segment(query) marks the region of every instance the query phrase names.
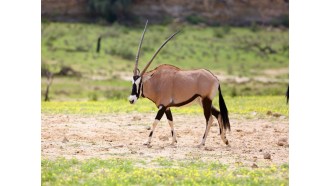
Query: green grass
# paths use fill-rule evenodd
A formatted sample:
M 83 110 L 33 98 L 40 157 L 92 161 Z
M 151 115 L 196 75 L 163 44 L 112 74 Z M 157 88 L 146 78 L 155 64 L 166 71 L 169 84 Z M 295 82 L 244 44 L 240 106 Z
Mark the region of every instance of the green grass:
M 61 66 L 69 66 L 81 73 L 82 78 L 63 78 L 55 77 L 50 92 L 50 100 L 99 100 L 113 98 L 124 98 L 129 90 L 131 85 L 118 77 L 118 73 L 126 73 L 131 74 L 134 64 L 136 52 L 143 27 L 128 27 L 116 24 L 105 25 L 77 23 L 49 23 L 42 23 L 42 36 L 41 49 L 42 65 L 47 67 L 54 72 L 58 72 Z M 141 51 L 139 66 L 141 70 L 164 40 L 175 31 L 180 29 L 183 31 L 165 46 L 151 65 L 150 70 L 161 64 L 171 64 L 186 69 L 206 68 L 217 74 L 248 77 L 267 76 L 262 72 L 266 69 L 288 68 L 288 30 L 270 29 L 262 28 L 256 33 L 247 28 L 229 27 L 204 27 L 185 25 L 178 27 L 171 25 L 149 25 Z M 280 82 L 274 83 L 262 83 L 254 81 L 247 83 L 224 83 L 224 94 L 235 96 L 254 95 L 283 95 L 287 85 L 288 74 L 282 74 L 278 77 L 274 77 Z M 277 51 L 273 54 L 263 54 L 254 47 L 243 48 L 247 42 L 256 42 L 263 46 L 267 45 Z M 97 39 L 100 35 L 104 36 L 102 40 L 100 53 L 96 53 L 96 47 Z M 42 79 L 42 91 L 45 91 L 45 79 Z M 121 89 L 117 90 L 118 84 Z
M 288 185 L 288 172 L 289 168 L 287 164 L 280 166 L 273 166 L 255 169 L 238 166 L 231 168 L 218 162 L 186 161 L 165 160 L 169 163 L 164 163 L 165 159 L 157 160 L 150 162 L 144 162 L 140 160 L 110 159 L 105 160 L 95 159 L 90 159 L 81 161 L 74 159 L 69 160 L 62 158 L 55 160 L 51 160 L 43 159 L 41 164 L 42 178 L 42 185 L 129 185 Z
M 42 107 L 41 113 L 58 114 L 94 114 L 117 113 L 143 112 L 150 112 L 154 113 L 157 112 L 157 108 L 152 102 L 145 98 L 143 99 L 139 99 L 137 103 L 133 105 L 130 104 L 127 99 L 113 99 L 105 101 L 101 101 L 71 102 L 42 102 L 41 109 Z M 243 97 L 224 97 L 229 113 L 232 114 L 251 115 L 251 113 L 255 112 L 260 115 L 266 115 L 267 111 L 273 112 L 288 116 L 288 107 L 284 96 L 247 96 Z M 189 106 L 180 108 L 172 108 L 172 112 L 175 114 L 190 114 L 203 113 L 202 108 L 197 104 Z M 218 98 L 213 101 L 213 103 L 217 108 L 219 107 Z
M 251 31 L 247 28 L 230 27 L 230 32 L 224 32 L 224 36 L 220 38 L 215 34 L 219 31 L 219 27 L 209 27 L 203 28 L 196 26 L 183 26 L 176 28 L 169 26 L 149 25 L 142 48 L 140 63 L 140 68 L 148 61 L 156 50 L 167 37 L 177 30 L 181 29 L 182 31 L 177 37 L 166 46 L 158 56 L 151 68 L 155 67 L 158 64 L 168 63 L 184 68 L 204 68 L 227 71 L 226 70 L 230 64 L 234 68 L 234 73 L 238 75 L 242 74 L 253 75 L 250 70 L 283 67 L 288 67 L 288 51 L 284 48 L 288 46 L 288 31 L 270 30 L 262 29 L 256 33 Z M 42 59 L 45 64 L 49 64 L 53 68 L 57 68 L 63 64 L 71 65 L 86 74 L 93 74 L 92 70 L 103 71 L 105 75 L 109 75 L 116 70 L 126 70 L 131 72 L 134 64 L 134 60 L 140 37 L 143 28 L 126 27 L 121 25 L 112 24 L 114 25 L 103 26 L 91 24 L 73 23 L 48 23 L 42 25 Z M 278 52 L 274 54 L 262 55 L 258 50 L 251 47 L 248 51 L 240 48 L 245 41 L 254 42 L 258 42 L 263 46 L 268 45 Z M 104 35 L 101 46 L 102 50 L 98 55 L 95 51 L 97 38 L 101 35 Z M 245 69 L 240 68 L 244 66 Z

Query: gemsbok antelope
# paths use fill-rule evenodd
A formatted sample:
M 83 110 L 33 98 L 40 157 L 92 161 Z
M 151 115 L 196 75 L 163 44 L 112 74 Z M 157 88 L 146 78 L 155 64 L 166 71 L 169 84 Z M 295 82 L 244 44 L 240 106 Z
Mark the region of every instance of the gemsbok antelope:
M 179 68 L 171 65 L 163 64 L 148 72 L 146 71 L 153 60 L 164 45 L 178 33 L 178 31 L 172 35 L 162 44 L 142 71 L 141 74 L 138 68 L 138 62 L 141 48 L 148 21 L 147 21 L 140 41 L 136 57 L 135 66 L 133 71 L 132 88 L 132 92 L 128 99 L 131 104 L 135 104 L 140 96 L 145 97 L 154 102 L 158 109 L 159 109 L 152 126 L 148 141 L 143 145 L 150 145 L 153 134 L 158 123 L 164 114 L 165 113 L 171 128 L 172 140 L 172 145 L 176 143 L 176 133 L 174 130 L 172 114 L 170 108 L 183 106 L 197 99 L 203 108 L 204 114 L 206 121 L 206 127 L 204 135 L 201 142 L 198 147 L 204 146 L 208 134 L 213 121 L 212 115 L 217 118 L 218 121 L 221 138 L 226 145 L 230 144 L 226 138 L 226 130 L 230 130 L 230 124 L 228 116 L 228 112 L 223 98 L 221 93 L 219 81 L 216 76 L 206 69 L 186 70 L 182 70 Z M 219 103 L 220 111 L 215 108 L 212 104 L 212 101 L 218 91 L 219 95 Z

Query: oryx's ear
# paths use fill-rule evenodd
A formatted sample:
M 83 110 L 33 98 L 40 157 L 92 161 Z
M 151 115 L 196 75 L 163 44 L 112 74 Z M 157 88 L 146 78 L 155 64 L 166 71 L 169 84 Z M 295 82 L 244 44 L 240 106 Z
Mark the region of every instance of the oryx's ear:
M 148 76 L 143 76 L 142 83 L 144 83 L 149 80 L 152 76 L 150 75 L 146 75 Z

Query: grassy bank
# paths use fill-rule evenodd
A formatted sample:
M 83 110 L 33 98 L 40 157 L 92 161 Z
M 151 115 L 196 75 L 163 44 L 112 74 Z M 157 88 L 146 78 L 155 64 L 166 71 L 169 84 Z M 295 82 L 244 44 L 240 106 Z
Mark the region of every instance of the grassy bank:
M 288 172 L 289 168 L 287 164 L 279 166 L 274 166 L 252 169 L 254 168 L 240 167 L 238 164 L 234 169 L 220 163 L 220 161 L 215 162 L 187 161 L 176 161 L 159 158 L 150 162 L 146 162 L 139 160 L 111 159 L 104 160 L 96 159 L 90 159 L 81 161 L 74 159 L 69 160 L 61 158 L 56 160 L 42 160 L 42 185 L 157 185 L 246 185 L 288 185 Z

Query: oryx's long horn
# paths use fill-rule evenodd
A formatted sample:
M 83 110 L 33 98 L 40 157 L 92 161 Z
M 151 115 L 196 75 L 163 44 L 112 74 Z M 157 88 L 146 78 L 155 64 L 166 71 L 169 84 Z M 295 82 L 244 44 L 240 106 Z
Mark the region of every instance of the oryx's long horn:
M 177 31 L 177 32 L 170 36 L 160 47 L 153 56 L 152 58 L 145 67 L 142 72 L 141 75 L 142 76 L 146 71 L 156 56 L 162 48 L 162 47 L 166 45 L 167 42 L 173 38 L 176 34 L 180 32 L 181 31 Z
M 138 63 L 140 52 L 141 47 L 144 37 L 145 32 L 147 27 L 148 21 L 147 19 L 144 30 L 142 34 L 138 49 L 136 57 L 135 65 L 134 70 L 134 76 L 138 75 L 137 74 L 137 71 Z

